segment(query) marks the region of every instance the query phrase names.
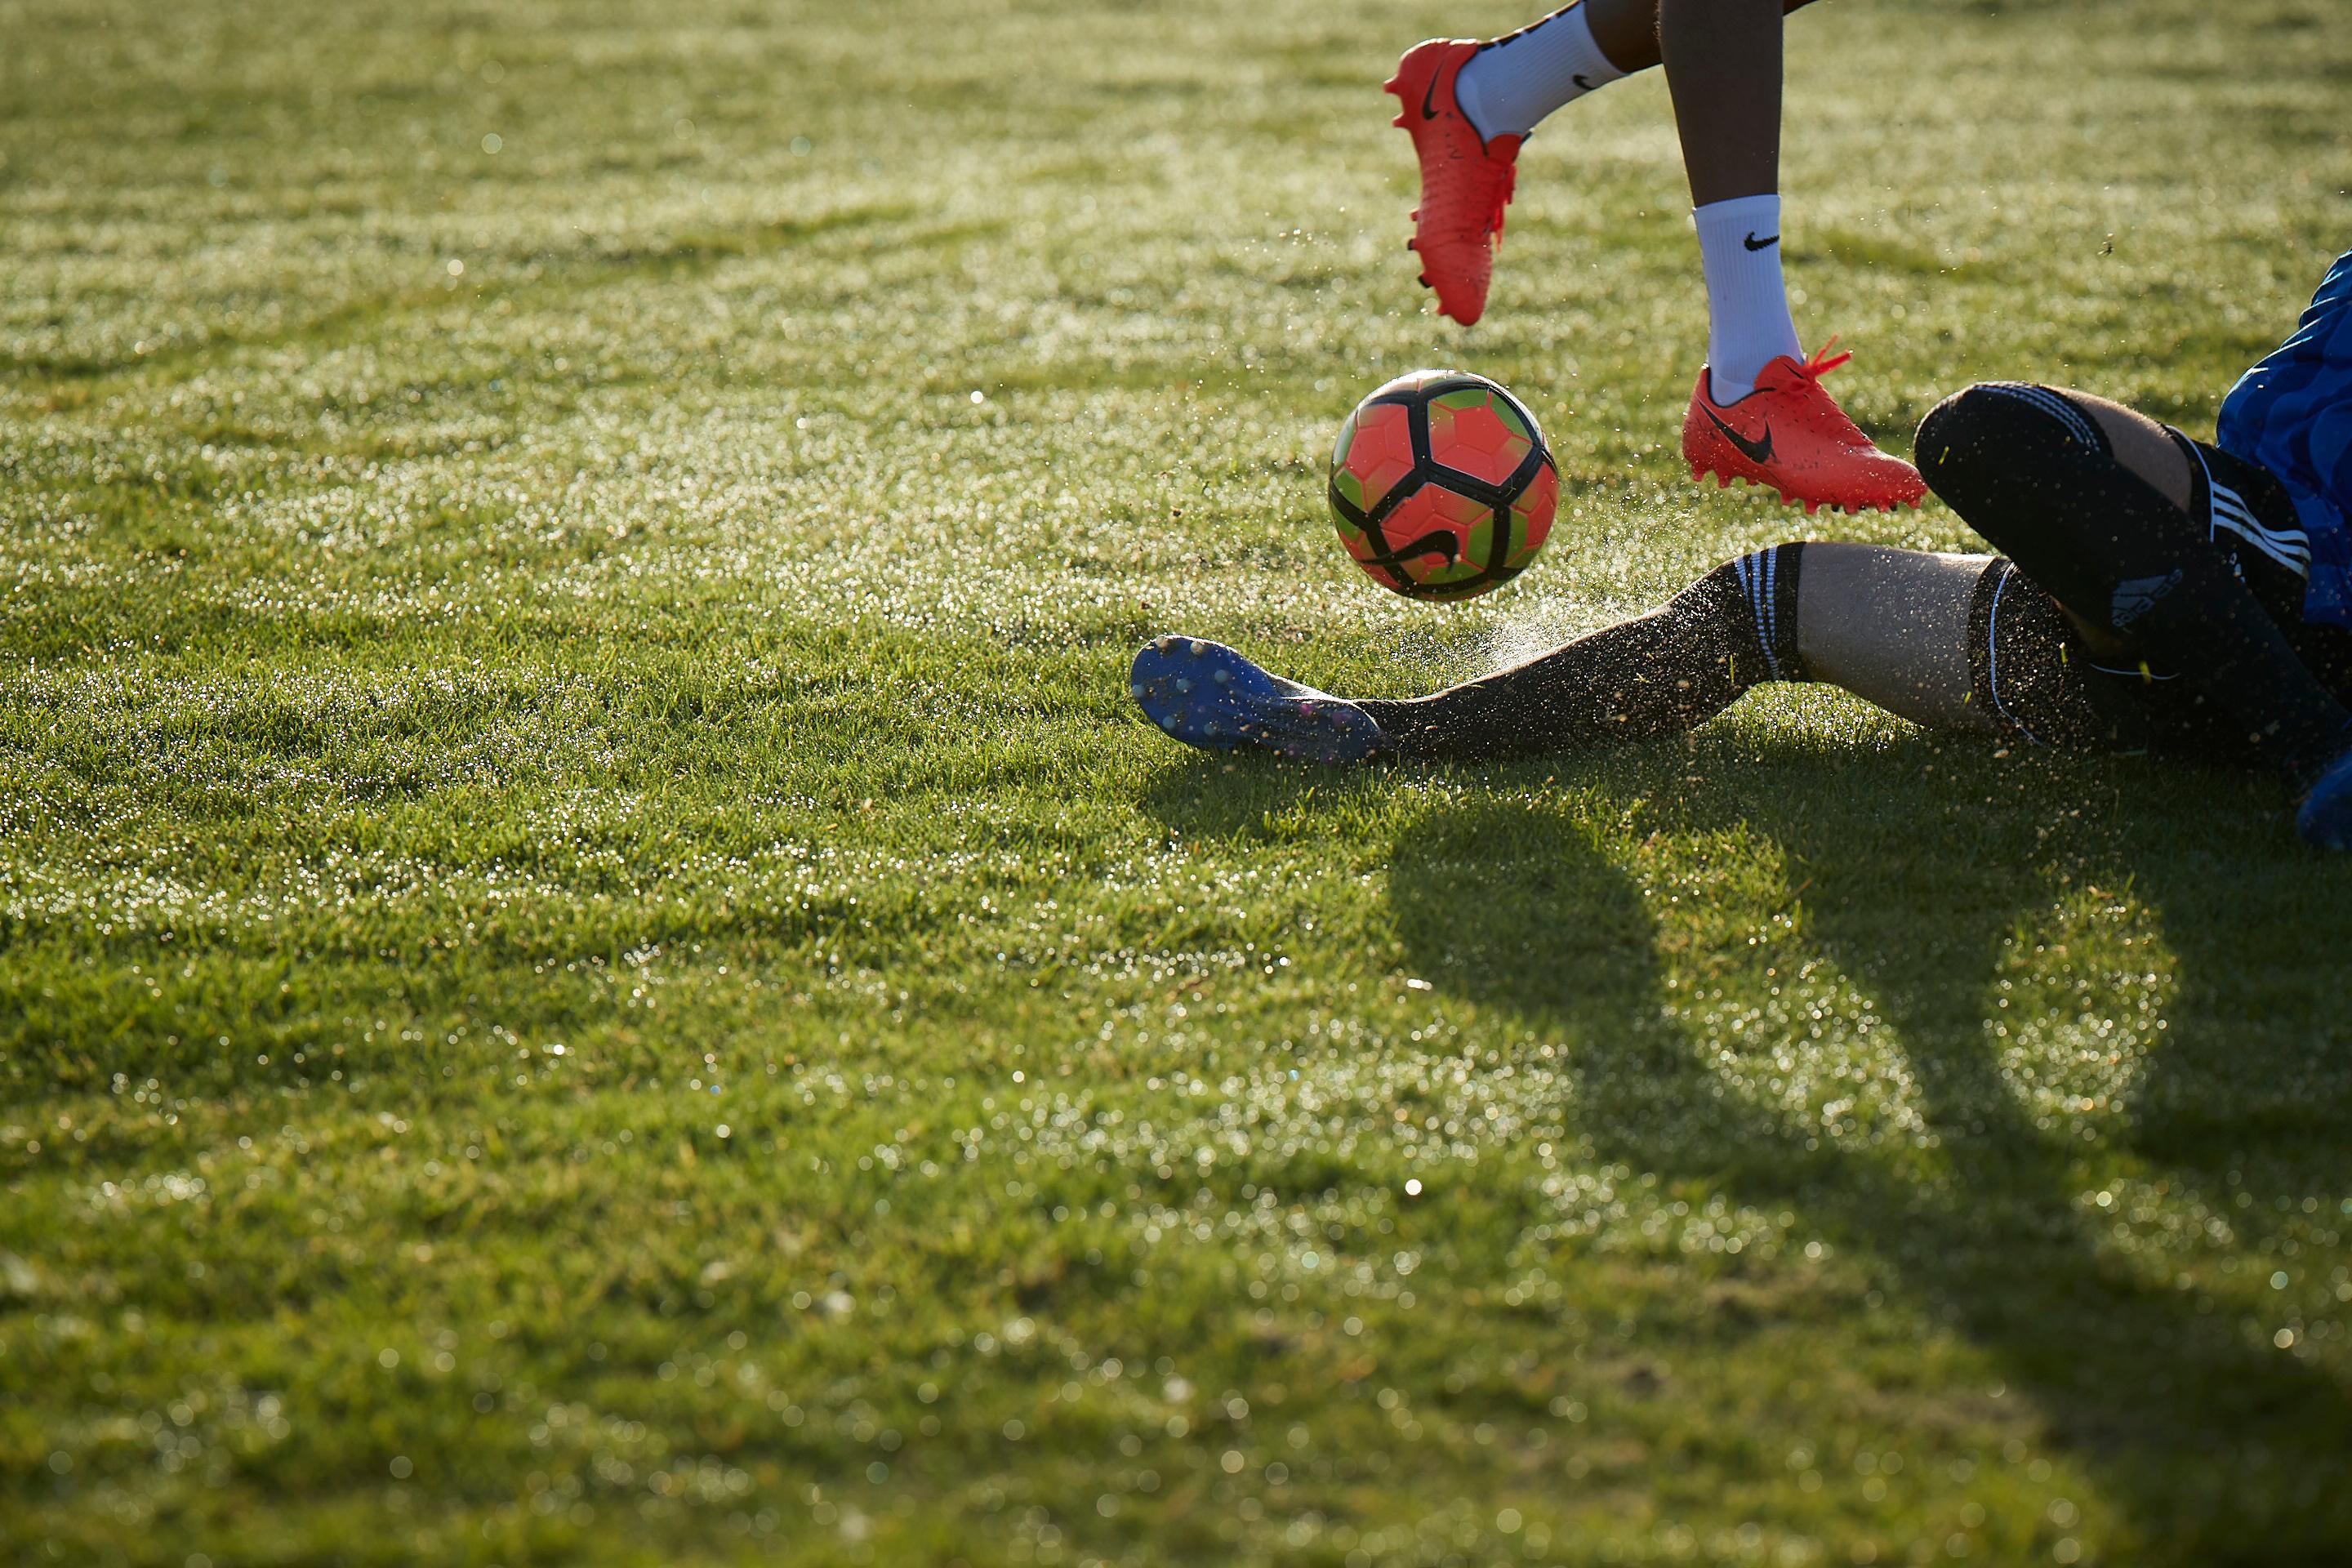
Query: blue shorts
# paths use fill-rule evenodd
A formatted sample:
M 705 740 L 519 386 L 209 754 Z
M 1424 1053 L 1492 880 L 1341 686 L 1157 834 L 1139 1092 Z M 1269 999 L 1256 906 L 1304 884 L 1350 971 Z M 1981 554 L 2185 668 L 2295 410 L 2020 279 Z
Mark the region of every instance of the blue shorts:
M 2291 338 L 2244 374 L 2223 400 L 2215 443 L 2223 451 L 2269 470 L 2289 495 L 2309 542 L 2310 563 L 2303 613 L 2308 622 L 2352 627 L 2352 251 L 2335 261 Z

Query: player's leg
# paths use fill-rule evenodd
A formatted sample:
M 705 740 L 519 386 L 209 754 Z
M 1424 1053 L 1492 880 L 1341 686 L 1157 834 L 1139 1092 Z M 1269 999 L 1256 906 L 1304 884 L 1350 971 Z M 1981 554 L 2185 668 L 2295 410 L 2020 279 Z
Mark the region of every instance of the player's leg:
M 1779 0 L 1660 0 L 1659 35 L 1690 187 L 1709 306 L 1709 353 L 1686 411 L 1683 450 L 1696 478 L 1712 471 L 1722 484 L 1737 479 L 1774 489 L 1785 501 L 1853 510 L 1915 504 L 1925 490 L 1913 467 L 1876 448 L 1822 387 L 1821 377 L 1845 359 L 1824 352 L 1805 360 L 1789 305 L 1783 274 L 1779 170 L 1782 40 Z
M 1485 761 L 1662 737 L 1693 729 L 1763 679 L 1803 678 L 1796 646 L 1797 588 L 1802 545 L 1765 550 L 1718 567 L 1659 608 L 1580 638 L 1520 665 L 1417 700 L 1347 701 L 1279 679 L 1222 645 L 1181 637 L 1158 638 L 1137 655 L 1130 674 L 1130 691 L 1151 721 L 1176 739 L 1209 749 L 1255 749 L 1312 761 L 1348 762 L 1380 755 L 1433 760 Z
M 1360 701 L 1396 755 L 1477 762 L 1679 735 L 1717 714 L 1760 681 L 1807 679 L 1798 637 L 1804 564 L 1812 546 L 1787 543 L 1719 565 L 1662 605 L 1642 616 L 1596 631 L 1517 666 L 1417 700 Z
M 1659 0 L 1580 0 L 1516 31 L 1481 44 L 1462 68 L 1456 89 L 1464 112 L 1482 138 L 1508 134 L 1525 137 L 1551 114 L 1613 80 L 1661 65 Z M 1777 0 L 1783 14 L 1801 8 L 1812 0 Z
M 1983 637 L 1972 610 L 1990 561 L 1983 555 L 1935 553 L 1855 543 L 1808 543 L 1801 595 L 1798 602 L 1798 644 L 1809 679 L 1839 686 L 1873 704 L 1928 729 L 1990 731 L 1999 727 L 1998 717 L 1978 695 L 1985 661 L 1977 646 Z
M 1778 185 L 1782 98 L 1782 26 L 1777 0 L 1660 0 L 1659 36 L 1698 232 L 1710 305 L 1709 366 L 1712 396 L 1718 405 L 1728 405 L 1752 393 L 1764 368 L 1776 358 L 1802 356 L 1782 277 Z
M 1660 64 L 1658 0 L 1581 0 L 1517 31 L 1492 40 L 1431 39 L 1407 52 L 1385 89 L 1401 100 L 1397 125 L 1409 131 L 1414 143 L 1422 185 L 1411 246 L 1420 254 L 1423 282 L 1437 290 L 1439 311 L 1468 326 L 1484 310 L 1520 144 L 1541 120 L 1613 79 Z M 1770 0 L 1790 11 L 1811 0 Z
M 1990 731 L 2004 726 L 1979 695 L 1986 669 L 1981 617 L 1974 613 L 1991 560 L 1838 542 L 1781 545 L 1727 563 L 1654 612 L 1590 635 L 1519 667 L 1416 700 L 1356 704 L 1380 725 L 1397 752 L 1465 761 L 1559 751 L 1682 733 L 1720 711 L 1755 685 L 1772 680 L 1831 683 L 1927 729 Z M 2064 740 L 2095 744 L 2105 728 L 2068 723 Z M 2003 633 L 2021 632 L 2025 623 L 2012 619 Z
M 1836 683 L 1894 712 L 1934 728 L 1990 729 L 1996 722 L 1970 695 L 1983 660 L 1971 658 L 1971 608 L 1989 561 L 1853 544 L 1779 545 L 1724 563 L 1649 614 L 1601 629 L 1508 669 L 1416 700 L 1349 701 L 1279 680 L 1221 644 L 1161 637 L 1138 654 L 1130 679 L 1135 698 L 1153 722 L 1176 738 L 1212 749 L 1255 748 L 1331 763 L 1382 755 L 1476 762 L 1657 738 L 1688 731 L 1763 681 L 1822 679 Z
M 1916 445 L 1928 482 L 1971 526 L 2008 553 L 2097 642 L 2144 661 L 2149 673 L 2179 679 L 2200 721 L 2242 742 L 2244 753 L 2276 767 L 2301 788 L 2345 750 L 2352 717 L 2299 656 L 2273 616 L 2212 538 L 2213 523 L 2190 512 L 2202 459 L 2155 423 L 2106 401 L 2022 384 L 1986 384 L 1948 397 L 1922 421 Z

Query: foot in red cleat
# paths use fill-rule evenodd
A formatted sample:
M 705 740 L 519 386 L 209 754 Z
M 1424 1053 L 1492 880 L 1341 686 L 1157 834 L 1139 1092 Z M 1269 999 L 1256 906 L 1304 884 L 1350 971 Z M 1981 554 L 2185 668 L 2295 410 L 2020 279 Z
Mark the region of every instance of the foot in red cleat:
M 1682 446 L 1695 479 L 1713 471 L 1721 486 L 1736 479 L 1778 490 L 1785 503 L 1801 503 L 1809 513 L 1824 505 L 1842 510 L 1886 510 L 1919 502 L 1925 485 L 1914 466 L 1877 449 L 1821 385 L 1821 377 L 1850 358 L 1850 354 L 1830 355 L 1828 343 L 1807 363 L 1784 355 L 1771 361 L 1759 375 L 1754 391 L 1727 405 L 1715 402 L 1709 370 L 1702 369 L 1686 415 Z
M 1483 47 L 1476 41 L 1437 39 L 1420 43 L 1403 56 L 1384 90 L 1400 98 L 1403 110 L 1392 123 L 1409 132 L 1417 155 L 1422 186 L 1412 247 L 1422 258 L 1422 283 L 1436 289 L 1439 311 L 1467 326 L 1477 321 L 1484 310 L 1507 205 L 1511 200 L 1520 135 L 1482 138 L 1457 103 L 1455 84 L 1461 67 Z

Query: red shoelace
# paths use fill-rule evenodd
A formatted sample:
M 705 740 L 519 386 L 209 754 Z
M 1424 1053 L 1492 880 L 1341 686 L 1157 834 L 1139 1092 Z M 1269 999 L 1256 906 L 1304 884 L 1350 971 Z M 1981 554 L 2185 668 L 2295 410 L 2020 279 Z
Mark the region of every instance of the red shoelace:
M 1838 340 L 1838 334 L 1832 334 L 1799 369 L 1801 374 L 1812 381 L 1818 382 L 1830 372 L 1843 365 L 1853 358 L 1851 351 L 1833 354 L 1830 352 Z

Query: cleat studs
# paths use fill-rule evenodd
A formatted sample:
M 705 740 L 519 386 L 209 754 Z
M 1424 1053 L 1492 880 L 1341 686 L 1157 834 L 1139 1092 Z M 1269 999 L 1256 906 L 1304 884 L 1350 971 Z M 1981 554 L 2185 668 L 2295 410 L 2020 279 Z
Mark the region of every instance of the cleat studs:
M 1229 684 L 1231 678 L 1230 672 L 1226 669 L 1220 668 L 1213 672 L 1212 679 L 1219 686 Z
M 1189 694 L 1192 689 L 1192 682 L 1188 678 L 1178 677 L 1172 683 L 1175 690 L 1180 694 Z
M 1197 658 L 1204 656 L 1208 650 L 1208 646 L 1204 641 L 1193 640 L 1189 644 L 1189 651 L 1192 657 Z
M 1132 699 L 1139 704 L 1145 701 L 1148 694 L 1148 689 L 1142 682 L 1131 683 L 1130 691 Z

